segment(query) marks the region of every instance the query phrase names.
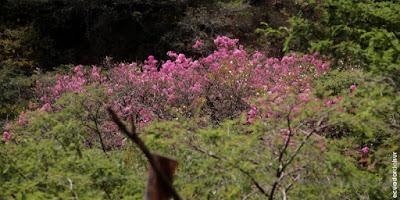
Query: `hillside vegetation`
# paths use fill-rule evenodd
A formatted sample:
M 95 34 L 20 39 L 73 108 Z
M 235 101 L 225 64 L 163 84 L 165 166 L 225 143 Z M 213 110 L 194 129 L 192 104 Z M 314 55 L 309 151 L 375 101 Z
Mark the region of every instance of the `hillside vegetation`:
M 134 123 L 140 136 L 153 152 L 176 159 L 179 163 L 174 179 L 175 190 L 185 199 L 395 199 L 393 191 L 393 152 L 399 152 L 400 136 L 400 3 L 395 1 L 351 0 L 319 0 L 311 1 L 295 0 L 261 1 L 220 0 L 198 1 L 149 1 L 106 0 L 98 1 L 0 0 L 0 129 L 3 137 L 0 143 L 0 199 L 143 199 L 148 167 L 146 157 L 120 131 L 108 114 L 106 109 L 112 109 L 129 128 Z

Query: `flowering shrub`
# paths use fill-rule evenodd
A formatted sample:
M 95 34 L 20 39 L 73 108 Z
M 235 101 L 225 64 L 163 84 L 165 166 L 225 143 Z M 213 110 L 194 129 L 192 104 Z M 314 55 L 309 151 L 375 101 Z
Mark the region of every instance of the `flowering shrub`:
M 142 63 L 121 63 L 107 70 L 94 66 L 88 67 L 76 66 L 70 74 L 60 75 L 37 82 L 36 91 L 38 102 L 28 104 L 30 109 L 21 113 L 18 119 L 5 128 L 0 145 L 6 146 L 0 151 L 1 157 L 7 165 L 0 170 L 10 179 L 3 182 L 21 182 L 14 172 L 22 170 L 30 162 L 42 168 L 28 168 L 33 175 L 30 179 L 38 186 L 54 187 L 54 183 L 41 178 L 50 171 L 56 171 L 62 178 L 68 175 L 76 188 L 90 188 L 84 182 L 94 186 L 88 190 L 75 189 L 82 195 L 87 191 L 97 191 L 93 194 L 101 196 L 100 189 L 112 199 L 127 195 L 141 194 L 142 185 L 130 186 L 145 169 L 137 166 L 144 160 L 128 147 L 123 145 L 127 142 L 109 118 L 105 108 L 111 106 L 124 121 L 135 121 L 139 126 L 140 135 L 151 148 L 166 155 L 171 154 L 181 161 L 195 163 L 182 168 L 176 183 L 183 195 L 189 198 L 209 195 L 214 190 L 213 199 L 236 198 L 254 193 L 257 184 L 256 199 L 271 196 L 279 200 L 281 190 L 288 185 L 293 188 L 290 193 L 281 195 L 300 196 L 309 199 L 304 191 L 313 190 L 312 194 L 320 194 L 324 191 L 335 191 L 337 185 L 346 186 L 342 193 L 332 192 L 329 199 L 338 199 L 344 197 L 355 198 L 361 194 L 366 197 L 371 193 L 377 193 L 377 199 L 384 199 L 380 181 L 375 174 L 366 171 L 380 168 L 379 164 L 384 162 L 377 155 L 386 153 L 376 148 L 382 145 L 391 146 L 392 142 L 384 139 L 396 134 L 380 116 L 384 112 L 398 113 L 392 100 L 399 102 L 400 98 L 390 98 L 382 96 L 385 86 L 367 83 L 355 73 L 329 71 L 329 63 L 319 59 L 317 55 L 289 55 L 279 59 L 266 57 L 262 52 L 247 52 L 236 40 L 221 36 L 215 39 L 216 50 L 209 55 L 196 59 L 174 52 L 168 52 L 169 60 L 160 61 L 150 56 Z M 56 182 L 64 186 L 52 191 L 55 195 L 66 189 L 70 195 L 70 187 L 66 188 L 64 179 Z M 115 172 L 105 172 L 102 163 L 90 164 L 98 160 L 110 164 L 107 169 Z M 365 185 L 356 185 L 361 180 L 372 183 L 366 190 Z M 11 159 L 18 156 L 31 159 L 18 159 L 18 166 Z M 13 194 L 13 187 L 6 186 L 7 195 Z M 78 170 L 70 166 L 80 166 L 79 161 L 86 164 Z M 90 178 L 82 183 L 77 177 Z M 134 174 L 126 173 L 132 168 L 136 170 Z M 201 47 L 201 42 L 197 42 L 196 48 Z
M 260 52 L 249 53 L 239 44 L 237 39 L 233 39 L 223 36 L 219 36 L 213 41 L 217 48 L 212 54 L 198 59 L 189 58 L 184 55 L 169 51 L 170 60 L 161 62 L 150 56 L 142 64 L 134 63 L 129 64 L 121 63 L 105 73 L 101 73 L 100 69 L 94 65 L 90 71 L 82 66 L 76 66 L 70 75 L 57 75 L 54 83 L 48 83 L 38 82 L 36 89 L 42 105 L 41 110 L 46 111 L 57 109 L 53 104 L 63 93 L 70 92 L 80 93 L 85 92 L 85 87 L 92 86 L 98 86 L 105 87 L 108 95 L 112 97 L 106 104 L 113 107 L 122 116 L 126 118 L 133 117 L 140 123 L 146 123 L 156 118 L 161 119 L 170 119 L 181 115 L 190 117 L 196 114 L 208 115 L 212 121 L 216 122 L 239 115 L 244 111 L 249 111 L 249 118 L 255 118 L 257 106 L 263 106 L 264 116 L 269 117 L 274 114 L 273 108 L 282 103 L 285 98 L 295 95 L 297 100 L 296 104 L 313 100 L 311 96 L 312 82 L 314 77 L 325 73 L 329 68 L 329 63 L 317 59 L 317 55 L 306 55 L 302 56 L 292 55 L 286 56 L 281 59 L 273 58 L 267 58 Z M 197 41 L 192 48 L 198 48 L 202 45 L 202 41 Z M 255 97 L 258 98 L 256 105 L 250 106 Z
M 261 52 L 250 53 L 238 44 L 238 40 L 219 35 L 214 41 L 216 50 L 209 55 L 196 59 L 171 51 L 166 54 L 171 58 L 165 61 L 156 60 L 154 56 L 150 56 L 142 63 L 121 63 L 102 73 L 101 68 L 94 66 L 87 68 L 80 65 L 76 66 L 70 74 L 57 74 L 54 79 L 36 82 L 36 92 L 39 100 L 38 111 L 43 112 L 60 112 L 64 109 L 76 110 L 74 116 L 78 117 L 86 131 L 92 133 L 85 137 L 84 144 L 89 147 L 100 143 L 104 153 L 108 150 L 121 147 L 123 143 L 122 137 L 108 117 L 105 111 L 105 107 L 112 107 L 124 120 L 134 121 L 141 126 L 157 119 L 168 120 L 181 117 L 188 118 L 195 116 L 205 117 L 215 124 L 221 123 L 224 119 L 232 119 L 246 112 L 246 124 L 252 124 L 258 118 L 273 118 L 279 120 L 289 114 L 292 118 L 302 113 L 306 104 L 312 101 L 322 101 L 312 96 L 314 78 L 329 71 L 329 63 L 318 59 L 318 55 L 288 55 L 281 59 L 273 58 L 268 58 Z M 27 124 L 26 113 L 21 113 L 17 124 L 23 126 Z M 198 48 L 202 45 L 202 41 L 197 41 L 193 47 Z M 330 106 L 332 100 L 327 100 L 326 108 Z

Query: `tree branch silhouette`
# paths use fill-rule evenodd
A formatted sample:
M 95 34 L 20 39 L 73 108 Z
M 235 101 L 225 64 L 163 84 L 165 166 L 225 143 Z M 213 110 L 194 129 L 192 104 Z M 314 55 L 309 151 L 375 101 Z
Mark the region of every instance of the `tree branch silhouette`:
M 163 185 L 165 185 L 172 196 L 174 200 L 180 200 L 182 199 L 173 186 L 168 180 L 166 176 L 157 165 L 153 155 L 148 148 L 144 143 L 138 136 L 136 132 L 136 128 L 134 124 L 132 122 L 132 131 L 129 131 L 128 129 L 119 118 L 115 112 L 109 107 L 107 110 L 111 118 L 114 122 L 119 128 L 130 140 L 136 144 L 146 157 L 151 166 L 156 174 L 160 179 L 161 180 Z

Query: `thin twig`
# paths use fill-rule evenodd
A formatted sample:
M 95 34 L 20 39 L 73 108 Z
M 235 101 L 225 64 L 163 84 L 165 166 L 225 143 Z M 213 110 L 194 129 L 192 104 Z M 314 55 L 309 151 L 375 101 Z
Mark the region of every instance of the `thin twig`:
M 273 200 L 274 195 L 279 183 L 282 178 L 282 174 L 286 167 L 286 166 L 283 165 L 282 161 L 284 154 L 285 154 L 290 143 L 291 138 L 293 134 L 291 127 L 291 123 L 290 116 L 292 110 L 292 106 L 289 110 L 289 112 L 287 115 L 286 119 L 289 132 L 287 139 L 285 141 L 284 147 L 280 150 L 278 160 L 279 167 L 278 168 L 276 171 L 276 179 L 273 184 L 269 195 L 269 200 Z
M 254 177 L 248 172 L 239 167 L 237 167 L 240 171 L 250 178 L 253 183 L 257 188 L 260 192 L 266 196 L 268 196 L 268 194 L 258 182 L 259 181 L 256 181 Z
M 95 128 L 94 129 L 97 134 L 98 135 L 102 150 L 103 150 L 104 154 L 106 154 L 108 158 L 108 155 L 106 151 L 106 149 L 101 133 L 101 131 L 100 131 L 97 119 L 93 119 L 94 121 Z
M 276 173 L 276 178 L 277 178 L 274 182 L 269 196 L 269 200 L 273 200 L 274 198 L 274 194 L 280 182 L 283 178 L 282 176 L 287 167 L 291 164 L 302 148 L 307 142 L 308 140 L 312 135 L 314 133 L 326 127 L 326 124 L 325 126 L 321 126 L 321 124 L 325 118 L 326 117 L 322 117 L 317 123 L 315 128 L 309 132 L 307 133 L 306 131 L 306 136 L 305 136 L 300 144 L 286 162 L 283 162 L 283 159 L 280 157 L 286 152 L 288 144 L 290 141 L 290 137 L 292 136 L 292 132 L 290 120 L 290 110 L 289 113 L 287 117 L 287 124 L 289 131 L 289 135 L 284 147 L 279 156 L 279 166 Z
M 96 133 L 99 138 L 99 140 L 102 150 L 107 157 L 109 158 L 109 156 L 107 153 L 105 145 L 103 140 L 101 131 L 99 127 L 99 123 L 98 119 L 99 119 L 100 106 L 101 106 L 99 102 L 97 102 L 97 106 L 98 105 L 95 110 L 95 114 L 94 115 L 91 113 L 92 109 L 93 108 L 89 107 L 82 102 L 81 101 L 81 105 L 86 109 L 84 110 L 88 111 L 88 117 L 90 121 L 91 119 L 94 124 L 94 128 L 88 125 L 86 126 L 88 127 L 93 131 Z
M 283 156 L 286 152 L 286 148 L 287 149 L 290 143 L 291 138 L 293 134 L 291 127 L 291 123 L 290 119 L 291 109 L 290 109 L 288 114 L 286 118 L 288 128 L 289 132 L 288 138 L 286 139 L 285 144 L 283 148 L 280 152 L 278 160 L 278 161 L 280 164 L 283 158 Z

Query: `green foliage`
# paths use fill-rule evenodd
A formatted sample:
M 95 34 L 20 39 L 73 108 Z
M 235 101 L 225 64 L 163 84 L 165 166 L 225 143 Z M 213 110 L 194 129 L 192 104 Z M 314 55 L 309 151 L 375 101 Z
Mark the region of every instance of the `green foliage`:
M 79 122 L 59 118 L 59 114 L 32 113 L 31 117 L 36 119 L 28 126 L 19 130 L 12 143 L 0 144 L 1 173 L 0 180 L 1 186 L 0 193 L 2 198 L 48 198 L 113 199 L 142 199 L 145 179 L 145 162 L 143 157 L 134 146 L 128 144 L 125 148 L 117 151 L 109 151 L 107 156 L 98 148 L 89 148 L 77 141 L 86 135 Z M 250 126 L 244 125 L 242 121 L 227 121 L 219 127 L 208 126 L 202 119 L 187 121 L 157 122 L 148 127 L 140 129 L 140 135 L 152 150 L 159 154 L 172 156 L 179 161 L 175 184 L 182 196 L 188 199 L 237 199 L 247 196 L 251 199 L 262 199 L 266 197 L 253 186 L 252 178 L 268 191 L 274 179 L 274 170 L 278 167 L 274 152 L 283 145 L 279 132 L 275 124 L 267 122 L 260 122 Z M 290 167 L 288 176 L 293 176 L 294 180 L 281 182 L 284 184 L 294 183 L 286 195 L 292 199 L 337 199 L 347 197 L 381 199 L 385 197 L 381 186 L 380 179 L 371 173 L 358 168 L 354 159 L 344 157 L 334 143 L 326 151 L 319 148 L 325 142 L 313 137 Z M 294 139 L 295 143 L 301 140 L 303 136 Z M 41 132 L 35 133 L 35 130 L 48 130 Z
M 332 125 L 327 133 L 329 138 L 346 138 L 352 141 L 343 148 L 350 148 L 368 146 L 372 151 L 371 157 L 368 161 L 368 166 L 370 170 L 380 173 L 381 177 L 387 177 L 387 171 L 391 160 L 387 157 L 393 152 L 399 151 L 399 146 L 400 138 L 398 133 L 400 129 L 399 123 L 400 115 L 400 99 L 398 94 L 393 87 L 385 82 L 383 78 L 364 73 L 358 70 L 351 71 L 334 71 L 326 75 L 319 80 L 316 95 L 322 97 L 335 97 L 340 96 L 344 97 L 343 101 L 337 107 L 331 108 L 334 110 L 331 114 L 330 120 Z M 350 85 L 354 85 L 358 88 L 351 92 Z
M 31 74 L 33 72 L 34 64 L 31 57 L 32 55 L 32 51 L 27 44 L 27 36 L 29 32 L 30 28 L 3 29 L 0 27 L 0 99 L 0 127 L 2 127 L 5 120 L 12 119 L 25 107 L 30 96 L 30 92 L 29 89 L 32 83 Z
M 58 105 L 63 108 L 60 112 L 50 113 L 39 111 L 26 113 L 29 124 L 18 125 L 18 124 L 11 125 L 13 132 L 18 133 L 13 135 L 13 142 L 7 143 L 1 143 L 0 162 L 3 163 L 0 168 L 1 173 L 0 180 L 2 186 L 0 190 L 0 197 L 5 198 L 47 199 L 60 198 L 107 199 L 139 199 L 139 194 L 143 192 L 144 182 L 142 174 L 144 163 L 129 165 L 124 161 L 125 151 L 109 151 L 107 155 L 99 148 L 88 148 L 85 142 L 90 138 L 90 132 L 83 120 L 87 112 L 80 106 L 85 97 L 71 94 L 59 100 Z
M 269 38 L 274 38 L 282 41 L 280 46 L 284 52 L 296 51 L 305 52 L 319 52 L 334 59 L 336 67 L 345 68 L 360 67 L 376 74 L 386 76 L 391 79 L 399 86 L 400 81 L 399 78 L 400 50 L 399 38 L 400 28 L 400 4 L 392 1 L 362 1 L 340 0 L 338 1 L 328 0 L 312 6 L 315 14 L 310 16 L 303 12 L 290 18 L 288 28 L 282 29 L 261 28 L 258 32 L 265 34 Z
M 31 141 L 16 145 L 14 144 L 1 144 L 2 148 L 0 155 L 1 162 L 3 163 L 1 167 L 1 180 L 2 186 L 0 190 L 2 198 L 33 199 L 73 198 L 92 199 L 140 199 L 139 192 L 143 192 L 144 185 L 144 181 L 139 171 L 134 175 L 134 170 L 143 168 L 132 168 L 137 166 L 129 166 L 122 162 L 123 152 L 116 152 L 112 154 L 112 157 L 108 158 L 98 149 L 85 149 L 81 158 L 74 152 L 64 148 L 55 140 L 46 140 L 42 139 L 36 142 Z
M 390 191 L 381 186 L 381 179 L 374 175 L 365 171 L 360 170 L 354 165 L 355 161 L 350 158 L 346 157 L 335 151 L 330 151 L 324 154 L 324 159 L 323 163 L 318 163 L 310 162 L 310 173 L 306 181 L 300 182 L 299 187 L 294 189 L 294 193 L 295 199 L 309 199 L 313 200 L 322 199 L 384 199 L 389 198 Z M 386 184 L 388 189 L 390 187 Z
M 286 125 L 270 121 L 257 123 L 251 126 L 243 126 L 241 121 L 227 121 L 219 127 L 201 127 L 202 121 L 191 121 L 187 122 L 171 122 L 157 123 L 143 130 L 143 137 L 147 140 L 149 145 L 158 152 L 176 157 L 178 161 L 184 161 L 183 165 L 179 166 L 176 182 L 179 191 L 187 198 L 236 199 L 247 196 L 251 199 L 264 199 L 265 197 L 254 187 L 251 178 L 245 174 L 250 174 L 264 189 L 269 190 L 273 182 L 277 165 L 276 154 L 278 149 L 282 147 L 282 141 L 278 130 Z M 293 183 L 292 187 L 286 195 L 291 199 L 340 199 L 344 198 L 357 199 L 363 198 L 376 199 L 382 199 L 389 198 L 389 187 L 382 187 L 382 179 L 375 174 L 358 167 L 357 161 L 358 157 L 349 157 L 343 154 L 341 143 L 327 141 L 318 137 L 313 137 L 293 163 L 288 170 L 288 176 L 293 176 L 291 181 L 283 181 L 283 185 Z M 300 136 L 293 140 L 295 144 L 304 137 Z M 389 180 L 386 178 L 385 185 L 389 185 Z
M 87 109 L 86 105 L 92 105 L 107 98 L 99 88 L 88 88 L 86 95 L 72 93 L 65 95 L 55 103 L 58 110 L 52 112 L 36 111 L 26 113 L 27 124 L 14 123 L 8 126 L 13 134 L 10 142 L 0 143 L 0 162 L 5 164 L 0 165 L 0 198 L 51 199 L 56 198 L 105 199 L 142 199 L 145 185 L 146 162 L 142 154 L 127 140 L 123 148 L 103 152 L 96 139 L 96 145 L 88 146 L 87 142 L 92 133 L 87 125 L 91 125 L 91 121 L 86 118 L 97 109 Z M 281 132 L 288 127 L 284 119 L 268 119 L 249 125 L 244 123 L 244 119 L 229 120 L 216 127 L 203 118 L 194 118 L 190 120 L 182 118 L 177 120 L 155 122 L 145 127 L 139 127 L 140 136 L 154 153 L 174 157 L 179 163 L 178 170 L 174 182 L 177 189 L 184 198 L 191 199 L 235 199 L 247 197 L 251 199 L 264 199 L 265 197 L 254 185 L 255 181 L 268 192 L 274 182 L 279 163 L 276 156 L 285 143 Z M 352 148 L 353 142 L 351 137 L 338 140 L 330 140 L 314 134 L 308 141 L 288 167 L 287 173 L 280 183 L 282 187 L 292 185 L 284 194 L 291 199 L 326 199 L 359 198 L 384 199 L 388 193 L 381 185 L 382 180 L 373 173 L 358 166 L 359 153 Z M 325 114 L 310 110 L 290 121 L 295 134 L 286 153 L 283 157 L 286 161 L 295 153 L 298 146 L 305 137 L 300 130 L 310 130 L 312 122 Z M 348 156 L 343 153 L 344 148 L 352 151 L 354 155 Z M 322 81 L 322 87 L 336 87 L 329 84 Z M 276 198 L 282 198 L 283 194 L 278 190 Z M 327 130 L 321 130 L 321 135 L 328 134 Z
M 390 133 L 394 134 L 395 129 L 393 127 L 398 126 L 396 121 L 399 117 L 399 98 L 394 91 L 394 88 L 384 82 L 384 81 L 356 70 L 350 72 L 348 71 L 343 72 L 335 71 L 323 77 L 319 81 L 319 86 L 317 90 L 317 95 L 320 96 L 330 97 L 341 96 L 345 97 L 344 100 L 340 106 L 346 111 L 344 112 L 338 112 L 334 119 L 338 119 L 344 122 L 352 123 L 350 119 L 357 120 L 353 124 L 359 128 L 359 133 L 363 133 L 371 139 L 376 141 L 380 140 L 379 134 L 380 136 L 385 137 L 384 133 Z M 358 88 L 351 93 L 350 89 L 350 85 L 354 85 Z
M 57 100 L 52 111 L 27 111 L 21 114 L 21 120 L 10 121 L 27 106 L 33 80 L 36 67 L 47 70 L 61 63 L 93 63 L 108 55 L 120 60 L 140 59 L 149 53 L 161 57 L 170 49 L 201 55 L 212 50 L 207 40 L 201 52 L 190 52 L 195 39 L 206 39 L 219 34 L 240 36 L 245 43 L 257 45 L 264 44 L 262 39 L 256 41 L 252 30 L 261 18 L 267 20 L 256 32 L 268 38 L 265 42 L 268 55 L 281 56 L 292 51 L 304 53 L 319 52 L 333 61 L 332 66 L 337 69 L 317 79 L 314 94 L 319 99 L 341 99 L 336 103 L 326 107 L 317 101 L 305 105 L 304 111 L 290 120 L 295 133 L 282 160 L 289 160 L 304 139 L 307 131 L 312 130 L 320 118 L 325 126 L 310 137 L 288 166 L 278 188 L 275 198 L 302 199 L 389 199 L 391 192 L 391 152 L 399 152 L 400 134 L 400 97 L 399 93 L 400 79 L 400 4 L 394 1 L 374 1 L 328 0 L 324 1 L 286 0 L 273 8 L 253 7 L 240 0 L 227 0 L 191 1 L 187 4 L 175 1 L 91 1 L 16 1 L 0 0 L 0 126 L 11 132 L 11 141 L 0 141 L 0 199 L 142 199 L 145 185 L 147 163 L 140 151 L 112 128 L 105 110 L 108 96 L 102 87 L 85 88 L 85 93 L 67 93 Z M 266 199 L 265 195 L 256 186 L 256 182 L 268 193 L 276 180 L 276 171 L 282 166 L 278 159 L 279 152 L 285 145 L 285 132 L 288 128 L 285 116 L 257 120 L 252 124 L 246 124 L 244 118 L 229 120 L 215 126 L 209 120 L 196 115 L 189 120 L 183 116 L 169 121 L 155 121 L 149 125 L 137 127 L 141 137 L 153 152 L 175 158 L 179 163 L 174 183 L 180 194 L 186 199 Z M 368 146 L 369 152 L 365 155 L 359 151 Z M 65 66 L 55 69 L 61 72 L 69 67 Z M 246 1 L 258 6 L 261 1 Z M 292 99 L 288 98 L 284 101 L 290 103 Z M 290 185 L 288 191 L 281 190 Z
M 302 11 L 296 14 L 292 14 L 288 21 L 288 25 L 280 27 L 266 26 L 259 28 L 257 32 L 279 45 L 282 52 L 287 53 L 294 51 L 303 53 L 318 52 L 332 60 L 332 66 L 338 69 L 320 78 L 317 84 L 316 96 L 322 99 L 327 98 L 333 99 L 338 98 L 343 98 L 339 104 L 328 108 L 330 125 L 324 134 L 332 144 L 340 143 L 342 149 L 341 154 L 352 157 L 359 160 L 359 164 L 380 175 L 384 184 L 389 186 L 390 156 L 391 152 L 399 151 L 398 146 L 400 139 L 398 134 L 400 127 L 398 123 L 400 110 L 399 88 L 400 84 L 399 74 L 400 70 L 400 47 L 399 42 L 400 4 L 393 1 L 375 1 L 327 0 L 317 4 L 308 4 L 309 12 Z M 370 155 L 366 161 L 361 162 L 361 158 L 357 156 L 359 152 L 347 152 L 351 149 L 360 149 L 366 146 L 371 149 Z M 352 199 L 363 199 L 365 195 L 348 197 Z M 369 197 L 378 199 L 376 191 Z M 356 86 L 356 90 L 351 92 L 351 85 Z M 337 199 L 326 195 L 327 199 Z M 304 2 L 297 2 L 304 7 Z

